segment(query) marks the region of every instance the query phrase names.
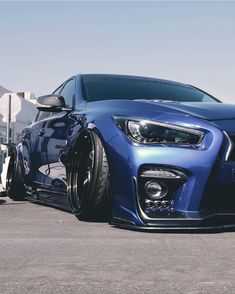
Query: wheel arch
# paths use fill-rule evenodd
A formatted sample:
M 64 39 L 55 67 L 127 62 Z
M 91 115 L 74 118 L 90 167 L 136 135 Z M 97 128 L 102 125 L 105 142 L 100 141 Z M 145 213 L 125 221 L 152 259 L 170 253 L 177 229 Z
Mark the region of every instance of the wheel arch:
M 92 124 L 88 124 L 88 126 L 87 127 L 82 129 L 73 140 L 69 145 L 70 145 L 70 147 L 66 155 L 66 160 L 62 157 L 61 156 L 61 161 L 66 165 L 64 166 L 69 167 L 69 162 L 71 159 L 74 151 L 76 150 L 79 140 L 81 140 L 84 136 L 89 135 L 93 132 L 93 133 L 97 135 L 99 139 L 100 139 L 106 154 L 108 162 L 109 164 L 109 156 L 107 150 L 108 152 L 108 145 L 105 139 L 105 137 L 102 133 L 96 126 Z

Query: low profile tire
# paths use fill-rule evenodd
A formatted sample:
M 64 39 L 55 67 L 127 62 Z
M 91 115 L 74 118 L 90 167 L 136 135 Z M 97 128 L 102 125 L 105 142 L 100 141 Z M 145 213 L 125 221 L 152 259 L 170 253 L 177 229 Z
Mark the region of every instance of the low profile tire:
M 85 134 L 79 139 L 75 149 L 72 154 L 70 164 L 67 171 L 68 183 L 68 198 L 74 214 L 81 220 L 91 220 L 108 219 L 110 211 L 109 198 L 109 169 L 106 155 L 100 139 L 94 132 L 90 132 Z
M 13 200 L 17 201 L 24 200 L 24 199 L 26 195 L 26 191 L 23 184 L 22 177 L 21 169 L 19 161 L 16 155 L 16 153 L 15 153 L 11 155 L 11 156 L 8 168 L 7 177 L 7 182 L 6 186 L 7 196 Z

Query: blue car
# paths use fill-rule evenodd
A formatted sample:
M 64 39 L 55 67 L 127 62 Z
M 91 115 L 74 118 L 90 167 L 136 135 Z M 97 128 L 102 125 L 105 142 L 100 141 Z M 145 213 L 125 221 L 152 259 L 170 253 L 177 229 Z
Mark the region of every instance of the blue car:
M 115 226 L 133 229 L 177 230 L 204 230 L 235 229 L 235 105 L 224 104 L 207 93 L 191 85 L 153 78 L 119 75 L 95 74 L 79 74 L 68 79 L 51 94 L 39 97 L 37 103 L 38 113 L 33 123 L 25 128 L 22 133 L 22 138 L 11 156 L 8 172 L 7 193 L 13 200 L 31 199 L 72 211 L 80 220 L 93 220 L 106 218 Z

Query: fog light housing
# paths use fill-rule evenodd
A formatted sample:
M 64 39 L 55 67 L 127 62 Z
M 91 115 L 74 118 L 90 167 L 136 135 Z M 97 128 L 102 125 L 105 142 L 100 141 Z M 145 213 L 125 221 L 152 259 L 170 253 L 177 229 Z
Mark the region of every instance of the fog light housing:
M 165 184 L 154 181 L 147 181 L 145 185 L 145 191 L 147 195 L 150 199 L 157 200 L 162 198 L 167 195 L 168 191 L 168 189 L 166 185 Z

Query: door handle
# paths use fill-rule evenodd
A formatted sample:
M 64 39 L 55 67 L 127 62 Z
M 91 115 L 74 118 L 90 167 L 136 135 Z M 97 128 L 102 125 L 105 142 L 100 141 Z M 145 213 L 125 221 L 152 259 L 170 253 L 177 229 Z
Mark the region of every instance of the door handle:
M 38 132 L 38 136 L 41 137 L 45 134 L 45 129 L 43 128 Z

